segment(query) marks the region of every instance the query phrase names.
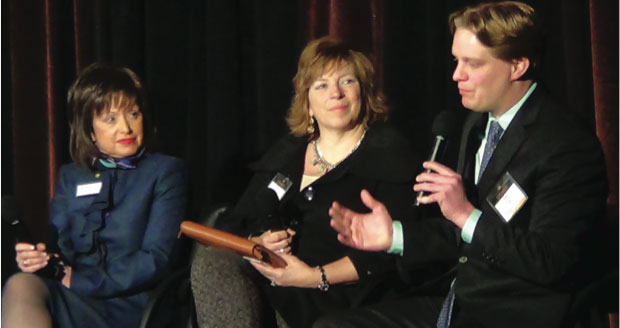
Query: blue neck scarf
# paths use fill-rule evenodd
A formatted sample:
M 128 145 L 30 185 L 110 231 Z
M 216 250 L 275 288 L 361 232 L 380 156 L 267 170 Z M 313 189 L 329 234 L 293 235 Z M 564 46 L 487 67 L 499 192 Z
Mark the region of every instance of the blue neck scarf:
M 105 154 L 101 154 L 99 157 L 93 158 L 93 166 L 99 169 L 134 169 L 141 158 L 145 152 L 145 148 L 141 147 L 136 154 L 123 158 L 116 158 L 109 156 Z

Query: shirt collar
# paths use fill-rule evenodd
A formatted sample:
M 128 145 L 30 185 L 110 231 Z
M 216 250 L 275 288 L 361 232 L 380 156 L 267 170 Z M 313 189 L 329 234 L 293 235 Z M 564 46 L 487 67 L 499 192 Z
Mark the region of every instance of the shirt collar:
M 475 161 L 476 161 L 474 177 L 475 177 L 475 181 L 478 181 L 479 175 L 480 164 L 482 160 L 483 155 L 486 144 L 486 140 L 488 136 L 490 127 L 492 121 L 497 121 L 500 125 L 504 132 L 500 135 L 500 139 L 501 138 L 509 125 L 523 104 L 529 97 L 533 92 L 536 87 L 537 83 L 535 81 L 521 99 L 516 103 L 498 119 L 494 117 L 491 113 L 488 114 L 489 120 L 488 118 L 487 123 L 485 129 L 485 134 L 483 139 L 476 154 Z

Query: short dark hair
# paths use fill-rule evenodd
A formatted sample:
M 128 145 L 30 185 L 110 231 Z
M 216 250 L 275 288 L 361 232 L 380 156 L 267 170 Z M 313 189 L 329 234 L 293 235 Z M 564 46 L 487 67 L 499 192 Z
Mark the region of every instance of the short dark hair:
M 342 65 L 350 64 L 360 84 L 361 109 L 359 115 L 358 122 L 366 127 L 377 121 L 387 121 L 389 110 L 382 92 L 375 84 L 375 70 L 369 58 L 362 53 L 353 49 L 341 40 L 330 36 L 326 36 L 321 38 L 310 41 L 300 55 L 297 72 L 293 79 L 293 84 L 295 91 L 291 106 L 288 111 L 286 120 L 292 134 L 298 136 L 308 135 L 310 140 L 317 138 L 319 134 L 319 129 L 315 129 L 313 133 L 308 133 L 309 119 L 308 107 L 309 103 L 308 95 L 311 84 L 323 74 L 334 68 L 338 68 Z
M 492 52 L 497 58 L 507 61 L 524 57 L 529 59 L 531 65 L 521 79 L 526 80 L 534 78 L 539 74 L 543 40 L 540 23 L 535 11 L 531 6 L 517 1 L 504 1 L 492 3 L 484 3 L 464 8 L 452 13 L 449 17 L 450 30 L 453 36 L 457 28 L 463 28 L 472 32 L 482 44 L 490 48 Z
M 68 116 L 70 120 L 70 155 L 74 162 L 93 171 L 93 159 L 100 155 L 100 151 L 91 138 L 93 131 L 93 117 L 109 109 L 112 104 L 118 104 L 123 108 L 137 105 L 142 113 L 144 129 L 143 145 L 146 145 L 149 138 L 150 127 L 144 89 L 142 83 L 136 74 L 128 68 L 114 66 L 102 63 L 93 63 L 80 72 L 68 91 L 67 102 Z

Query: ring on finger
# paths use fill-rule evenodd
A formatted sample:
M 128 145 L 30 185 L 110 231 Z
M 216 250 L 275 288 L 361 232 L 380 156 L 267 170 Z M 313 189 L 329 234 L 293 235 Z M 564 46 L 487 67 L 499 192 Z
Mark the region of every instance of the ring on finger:
M 284 253 L 285 249 L 284 251 L 284 248 L 283 248 L 279 249 L 280 254 L 281 253 Z
M 28 264 L 28 260 L 23 260 L 23 264 L 26 265 Z

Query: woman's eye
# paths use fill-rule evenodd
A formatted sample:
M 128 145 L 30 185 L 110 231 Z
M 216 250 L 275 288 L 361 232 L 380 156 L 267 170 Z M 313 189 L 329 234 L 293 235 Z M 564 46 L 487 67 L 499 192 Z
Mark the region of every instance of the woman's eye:
M 136 112 L 131 112 L 130 115 L 131 118 L 136 119 L 140 117 L 141 116 L 141 112 L 139 111 L 134 111 Z
M 321 84 L 315 85 L 315 90 L 325 89 L 326 88 L 326 84 L 322 83 Z
M 116 117 L 111 115 L 109 116 L 108 116 L 104 118 L 104 122 L 109 123 L 114 123 L 116 121 Z
M 349 79 L 345 79 L 343 82 L 343 84 L 351 84 L 357 82 L 356 79 L 350 78 Z

